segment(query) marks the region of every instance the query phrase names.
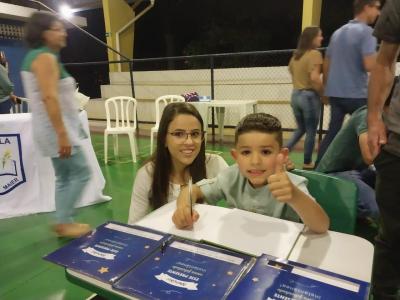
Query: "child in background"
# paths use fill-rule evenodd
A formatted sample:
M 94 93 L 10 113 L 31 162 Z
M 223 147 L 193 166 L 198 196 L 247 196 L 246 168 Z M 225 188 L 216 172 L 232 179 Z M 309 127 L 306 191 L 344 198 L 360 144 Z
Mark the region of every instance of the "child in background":
M 323 233 L 327 231 L 329 226 L 329 219 L 324 211 L 309 194 L 306 186 L 307 180 L 302 177 L 286 172 L 285 165 L 288 155 L 288 148 L 282 148 L 282 130 L 280 121 L 271 115 L 263 113 L 256 113 L 245 116 L 238 124 L 235 134 L 235 148 L 230 152 L 237 163 L 222 171 L 216 178 L 203 180 L 193 185 L 192 194 L 193 203 L 202 199 L 210 204 L 214 204 L 221 199 L 225 199 L 229 207 L 233 207 L 274 217 L 296 221 L 300 218 L 309 229 L 318 233 Z M 191 228 L 194 222 L 199 218 L 199 214 L 194 210 L 192 211 L 188 200 L 190 191 L 185 186 L 181 191 L 177 201 L 177 208 L 172 218 L 178 229 Z

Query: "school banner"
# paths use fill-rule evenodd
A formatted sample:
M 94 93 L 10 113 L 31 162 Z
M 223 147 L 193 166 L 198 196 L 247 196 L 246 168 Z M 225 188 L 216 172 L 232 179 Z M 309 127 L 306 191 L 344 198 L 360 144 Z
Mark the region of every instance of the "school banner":
M 55 179 L 54 172 L 50 158 L 42 157 L 36 148 L 32 138 L 31 113 L 0 115 L 0 219 L 42 212 L 49 212 L 55 210 L 54 194 L 55 192 Z M 83 150 L 87 158 L 93 174 L 92 178 L 80 201 L 78 202 L 78 206 L 83 206 L 111 199 L 101 193 L 106 183 L 105 182 L 91 143 L 89 138 L 83 142 Z M 88 129 L 87 115 L 85 111 L 80 113 L 84 128 Z
M 24 114 L 11 114 L 9 115 L 0 115 L 0 218 L 5 218 L 16 215 L 21 215 L 40 211 L 44 209 L 45 202 L 39 198 L 40 189 L 38 163 L 33 143 L 30 122 L 26 122 Z

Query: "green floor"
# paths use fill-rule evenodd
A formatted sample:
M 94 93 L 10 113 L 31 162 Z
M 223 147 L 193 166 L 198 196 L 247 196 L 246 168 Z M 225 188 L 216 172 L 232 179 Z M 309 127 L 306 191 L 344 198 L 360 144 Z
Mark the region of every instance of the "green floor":
M 43 213 L 22 217 L 0 220 L 0 300 L 17 300 L 22 299 L 43 300 L 72 299 L 70 300 L 84 299 L 89 296 L 90 292 L 69 283 L 65 278 L 63 268 L 42 260 L 42 256 L 56 249 L 68 241 L 56 238 L 50 230 L 50 226 L 52 218 L 52 213 Z M 108 166 L 103 163 L 103 134 L 92 134 L 92 142 L 106 181 L 104 194 L 112 196 L 112 201 L 78 209 L 77 220 L 88 223 L 94 227 L 108 220 L 127 222 L 133 177 L 140 165 L 147 157 L 149 150 L 149 140 L 145 138 L 139 138 L 138 145 L 140 151 L 138 163 L 132 164 L 127 139 L 120 138 L 120 157 L 116 160 L 113 156 L 110 148 L 109 154 L 110 158 Z M 226 145 L 214 145 L 208 143 L 207 150 L 222 155 L 229 164 L 233 162 L 229 153 L 230 147 Z M 302 166 L 302 153 L 294 153 L 290 156 L 297 166 Z M 371 240 L 376 231 L 364 228 L 359 234 Z

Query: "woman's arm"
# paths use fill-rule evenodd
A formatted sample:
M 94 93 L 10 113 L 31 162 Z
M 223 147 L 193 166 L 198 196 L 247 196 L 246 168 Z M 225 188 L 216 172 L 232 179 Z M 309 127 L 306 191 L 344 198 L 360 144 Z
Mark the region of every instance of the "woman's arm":
M 58 97 L 58 83 L 60 75 L 57 61 L 55 56 L 48 53 L 42 53 L 32 62 L 31 70 L 35 75 L 37 80 L 44 104 L 51 122 L 55 130 L 58 140 L 60 158 L 66 158 L 70 156 L 71 152 L 71 145 L 69 141 L 68 135 L 63 122 Z
M 321 97 L 323 94 L 323 84 L 321 76 L 322 72 L 322 67 L 319 63 L 318 65 L 315 65 L 310 74 L 310 79 L 313 90 L 315 90 Z
M 137 172 L 133 187 L 130 206 L 129 211 L 128 224 L 133 224 L 138 221 L 142 218 L 149 213 L 150 207 L 150 201 L 149 197 L 151 186 L 152 181 L 152 177 L 148 169 L 149 165 L 145 165 Z

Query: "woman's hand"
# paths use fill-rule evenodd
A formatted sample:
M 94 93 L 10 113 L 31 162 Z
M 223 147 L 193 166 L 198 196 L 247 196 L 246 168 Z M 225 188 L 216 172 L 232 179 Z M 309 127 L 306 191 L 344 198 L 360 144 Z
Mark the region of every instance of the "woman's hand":
M 60 133 L 58 136 L 58 141 L 59 151 L 58 151 L 60 159 L 61 158 L 67 158 L 71 156 L 71 145 L 68 137 L 66 133 Z

